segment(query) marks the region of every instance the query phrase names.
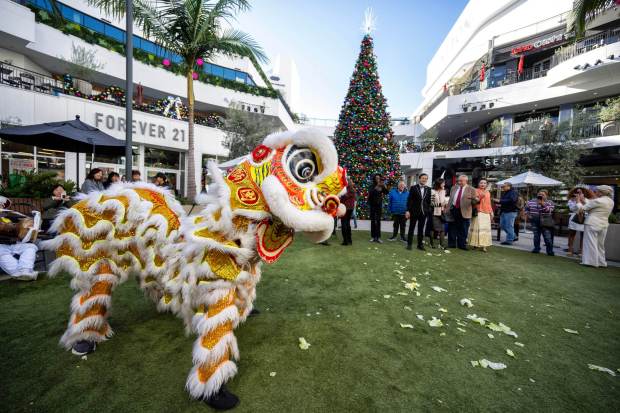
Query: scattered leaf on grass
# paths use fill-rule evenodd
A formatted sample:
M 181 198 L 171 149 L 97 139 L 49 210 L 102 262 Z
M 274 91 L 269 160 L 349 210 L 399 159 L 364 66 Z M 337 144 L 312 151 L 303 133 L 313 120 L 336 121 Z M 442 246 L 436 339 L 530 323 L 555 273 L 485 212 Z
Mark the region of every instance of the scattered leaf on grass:
M 599 366 L 598 365 L 588 364 L 588 366 L 590 369 L 599 371 L 607 373 L 615 377 L 616 375 L 616 373 L 612 370 L 611 369 Z
M 480 365 L 479 361 L 475 360 L 473 360 L 471 361 L 470 362 L 473 367 L 478 367 Z
M 511 357 L 516 358 L 516 357 L 513 351 L 509 349 L 506 349 L 506 354 L 507 354 Z
M 470 314 L 465 317 L 479 324 L 484 326 L 487 320 L 486 318 L 480 317 L 479 317 L 475 314 Z
M 473 307 L 473 302 L 472 304 L 471 299 L 467 298 L 464 298 L 460 300 L 460 304 L 469 308 Z
M 490 339 L 494 339 L 494 335 L 490 333 L 487 334 L 487 335 Z
M 479 359 L 480 365 L 484 368 L 490 368 L 494 370 L 500 370 L 504 369 L 508 366 L 507 365 L 497 362 L 493 362 L 486 359 L 481 359 L 480 361 Z
M 418 319 L 423 321 L 424 320 L 424 316 L 420 314 L 416 314 L 416 316 Z
M 387 294 L 383 296 L 385 299 L 388 299 L 392 296 L 388 294 Z
M 440 336 L 446 336 L 446 334 L 447 333 L 444 332 L 440 333 Z
M 277 373 L 275 372 L 270 372 L 270 377 L 275 377 Z
M 576 330 L 575 330 L 564 328 L 563 330 L 568 333 L 573 334 L 579 335 L 578 334 L 580 333 Z
M 462 328 L 458 327 L 457 326 L 457 330 L 464 333 L 466 332 L 466 330 Z
M 429 326 L 434 327 L 441 327 L 443 326 L 443 322 L 439 319 L 433 316 L 431 320 L 428 320 L 428 322 Z
M 443 308 L 439 308 L 438 311 L 443 313 L 447 313 L 448 311 L 447 309 Z
M 403 292 L 397 292 L 398 295 L 407 296 L 408 294 L 409 293 Z
M 431 287 L 434 291 L 439 292 L 447 292 L 447 290 L 441 287 L 437 286 L 433 286 Z
M 299 345 L 300 349 L 305 350 L 307 350 L 310 346 L 311 344 L 307 342 L 305 338 L 303 337 L 299 337 Z
M 412 291 L 417 290 L 417 289 L 419 286 L 419 284 L 414 281 L 407 283 L 404 284 L 404 288 L 408 289 Z
M 412 308 L 408 306 L 404 306 L 404 309 L 410 311 L 412 311 Z
M 412 329 L 415 327 L 411 324 L 408 324 L 400 323 L 400 327 L 403 328 L 408 328 Z
M 83 360 L 87 360 L 88 359 L 87 355 L 84 355 L 80 358 Z
M 524 344 L 519 342 L 514 342 L 514 344 L 520 347 L 524 347 Z
M 535 379 L 529 378 L 529 381 L 533 383 L 537 382 L 534 380 Z

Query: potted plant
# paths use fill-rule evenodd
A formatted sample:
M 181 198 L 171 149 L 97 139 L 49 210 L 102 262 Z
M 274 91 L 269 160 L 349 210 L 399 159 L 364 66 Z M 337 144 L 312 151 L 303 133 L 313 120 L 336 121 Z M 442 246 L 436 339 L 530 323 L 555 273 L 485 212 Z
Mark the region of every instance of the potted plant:
M 620 134 L 619 126 L 620 120 L 620 95 L 618 97 L 607 99 L 604 106 L 601 109 L 599 113 L 599 119 L 601 123 L 601 130 L 602 136 L 609 136 L 616 135 Z

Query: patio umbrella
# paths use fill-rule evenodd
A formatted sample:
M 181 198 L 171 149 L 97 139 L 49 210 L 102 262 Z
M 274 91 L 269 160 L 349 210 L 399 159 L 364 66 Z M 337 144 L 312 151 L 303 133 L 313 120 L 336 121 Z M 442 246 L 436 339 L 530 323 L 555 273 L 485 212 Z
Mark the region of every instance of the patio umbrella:
M 497 185 L 500 186 L 505 183 L 511 183 L 513 187 L 519 188 L 531 186 L 542 187 L 549 187 L 562 186 L 563 183 L 554 179 L 545 176 L 541 174 L 529 171 L 523 173 L 501 181 L 497 182 Z
M 125 142 L 115 138 L 81 121 L 79 115 L 76 115 L 76 119 L 71 121 L 54 122 L 0 129 L 0 137 L 9 141 L 29 145 L 38 146 L 48 149 L 80 153 L 97 153 L 115 156 L 123 156 L 125 152 Z M 77 183 L 79 186 L 79 160 L 76 164 L 77 176 Z

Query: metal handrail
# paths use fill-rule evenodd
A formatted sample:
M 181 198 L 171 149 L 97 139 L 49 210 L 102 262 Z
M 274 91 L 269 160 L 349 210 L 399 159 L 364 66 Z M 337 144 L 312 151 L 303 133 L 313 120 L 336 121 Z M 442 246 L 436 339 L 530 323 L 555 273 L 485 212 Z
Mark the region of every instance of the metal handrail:
M 61 82 L 51 77 L 26 69 L 4 62 L 0 62 L 0 83 L 19 88 L 47 94 L 52 94 L 62 92 L 63 87 Z

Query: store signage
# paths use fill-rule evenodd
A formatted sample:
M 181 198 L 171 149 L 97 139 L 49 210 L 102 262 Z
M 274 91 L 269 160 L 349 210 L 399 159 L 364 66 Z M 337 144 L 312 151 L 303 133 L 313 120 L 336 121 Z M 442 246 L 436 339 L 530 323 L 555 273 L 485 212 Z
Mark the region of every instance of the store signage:
M 514 155 L 513 156 L 495 157 L 487 157 L 483 158 L 483 163 L 486 168 L 493 168 L 508 165 L 517 166 L 520 164 L 520 160 L 518 156 Z
M 11 172 L 30 171 L 34 170 L 35 166 L 34 165 L 34 159 L 22 159 L 10 157 L 9 160 L 9 169 Z
M 564 41 L 571 37 L 573 35 L 570 33 L 558 33 L 537 40 L 533 42 L 515 47 L 511 49 L 511 54 L 515 55 L 532 50 L 541 48 Z
M 166 141 L 185 142 L 185 130 L 183 129 L 174 127 L 170 128 L 165 125 L 147 121 L 134 119 L 132 122 L 132 134 L 140 136 L 152 142 L 152 139 Z M 95 126 L 96 128 L 125 133 L 126 129 L 126 122 L 125 117 L 95 112 Z

